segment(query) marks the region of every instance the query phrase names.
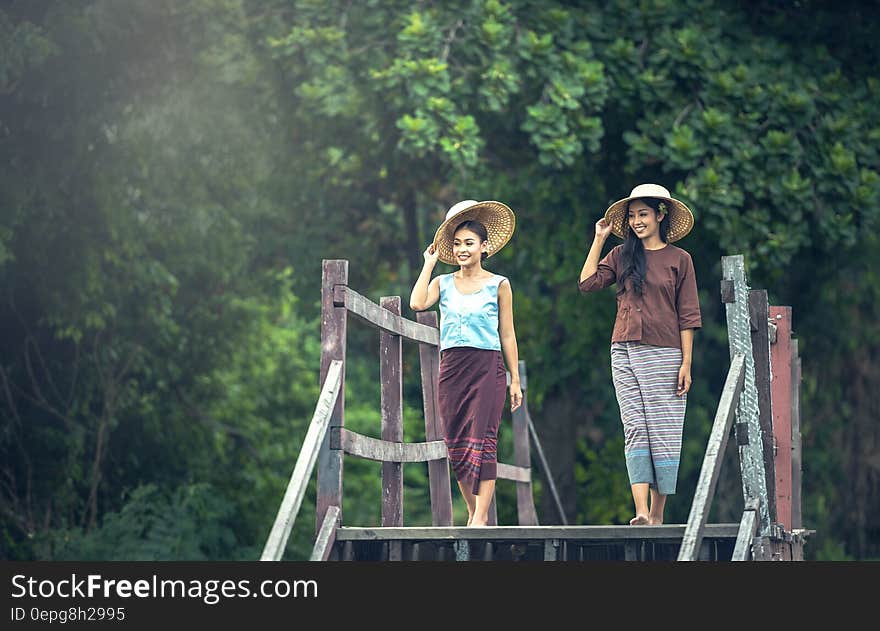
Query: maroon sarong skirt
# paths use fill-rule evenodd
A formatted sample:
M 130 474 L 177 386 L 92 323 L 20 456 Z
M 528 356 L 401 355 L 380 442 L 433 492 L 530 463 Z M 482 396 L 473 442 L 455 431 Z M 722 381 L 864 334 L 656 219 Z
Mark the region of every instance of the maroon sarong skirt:
M 454 347 L 442 351 L 439 372 L 439 385 L 438 390 L 439 410 L 448 453 L 456 479 L 464 485 L 471 485 L 473 494 L 478 494 L 480 480 L 495 480 L 497 468 L 497 436 L 506 395 L 506 374 L 501 352 L 467 347 Z

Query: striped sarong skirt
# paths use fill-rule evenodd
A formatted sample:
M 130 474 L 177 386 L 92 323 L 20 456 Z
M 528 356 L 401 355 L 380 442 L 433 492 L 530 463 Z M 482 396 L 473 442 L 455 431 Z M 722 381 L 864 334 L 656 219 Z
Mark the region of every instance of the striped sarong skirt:
M 480 481 L 497 479 L 497 436 L 506 395 L 506 373 L 501 352 L 467 347 L 454 347 L 442 351 L 439 372 L 438 397 L 439 411 L 449 458 L 456 478 L 462 485 L 470 486 L 472 493 L 478 494 Z
M 647 483 L 664 495 L 674 494 L 676 490 L 687 395 L 676 396 L 678 374 L 681 364 L 682 354 L 680 349 L 647 345 L 636 342 L 616 342 L 611 344 L 611 360 L 612 376 L 620 411 L 624 434 L 624 450 L 630 484 Z

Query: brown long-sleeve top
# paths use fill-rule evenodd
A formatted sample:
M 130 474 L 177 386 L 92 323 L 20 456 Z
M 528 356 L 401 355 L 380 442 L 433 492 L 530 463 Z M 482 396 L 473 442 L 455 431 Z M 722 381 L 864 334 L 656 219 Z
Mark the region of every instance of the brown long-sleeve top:
M 672 245 L 668 244 L 659 250 L 645 250 L 646 262 L 646 277 L 643 283 L 643 296 L 637 296 L 630 286 L 630 280 L 625 281 L 627 291 L 617 293 L 617 314 L 612 334 L 612 342 L 634 341 L 657 346 L 681 348 L 680 330 L 701 328 L 701 317 L 693 262 L 688 252 Z M 603 289 L 616 282 L 621 266 L 622 245 L 617 245 L 598 263 L 597 272 L 580 282 L 579 289 L 584 293 Z

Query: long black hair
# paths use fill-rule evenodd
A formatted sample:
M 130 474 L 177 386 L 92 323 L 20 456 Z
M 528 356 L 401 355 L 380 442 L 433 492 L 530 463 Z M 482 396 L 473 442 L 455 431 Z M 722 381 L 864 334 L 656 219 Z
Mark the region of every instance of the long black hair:
M 646 258 L 642 241 L 631 229 L 628 219 L 631 201 L 627 204 L 623 223 L 624 241 L 621 253 L 621 261 L 622 271 L 617 281 L 618 289 L 618 294 L 626 291 L 625 282 L 629 277 L 632 289 L 636 295 L 641 296 L 643 292 L 643 285 L 646 273 Z M 662 241 L 666 244 L 669 225 L 669 214 L 667 210 L 659 226 L 659 235 Z M 660 199 L 647 197 L 639 199 L 656 212 L 660 212 L 659 206 L 661 202 L 669 204 Z
M 483 223 L 475 220 L 467 220 L 458 225 L 454 230 L 453 235 L 463 228 L 476 234 L 480 239 L 480 243 L 488 241 L 488 232 Z M 488 252 L 482 252 L 481 257 L 481 261 L 485 260 L 488 256 Z

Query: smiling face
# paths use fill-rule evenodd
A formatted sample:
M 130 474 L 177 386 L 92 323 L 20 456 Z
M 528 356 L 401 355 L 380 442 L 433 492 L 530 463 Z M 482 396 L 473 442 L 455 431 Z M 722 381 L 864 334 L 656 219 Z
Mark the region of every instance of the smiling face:
M 480 236 L 473 231 L 466 228 L 460 228 L 454 233 L 453 246 L 453 254 L 457 263 L 463 267 L 469 267 L 479 263 L 481 261 L 482 253 L 487 251 L 488 245 L 488 241 L 481 241 Z
M 660 213 L 649 206 L 643 201 L 639 199 L 635 199 L 630 202 L 627 212 L 627 222 L 635 235 L 644 241 L 645 239 L 652 240 L 659 237 L 659 231 L 660 223 L 666 215 Z

